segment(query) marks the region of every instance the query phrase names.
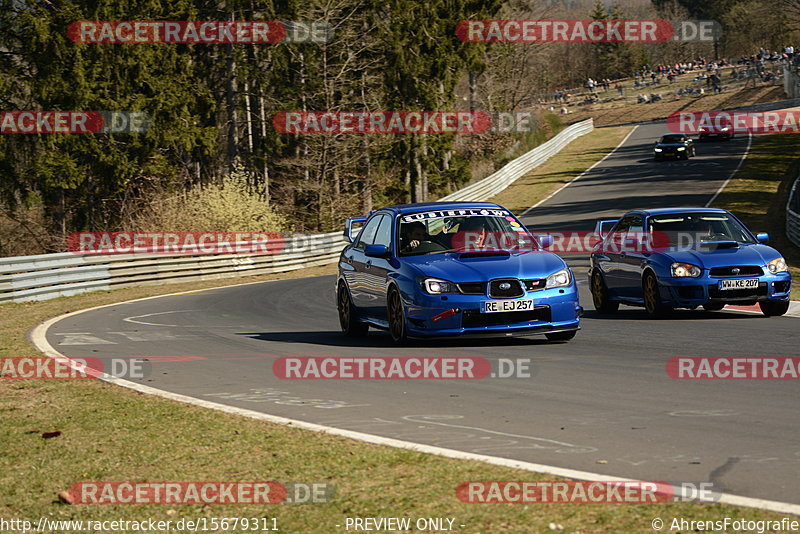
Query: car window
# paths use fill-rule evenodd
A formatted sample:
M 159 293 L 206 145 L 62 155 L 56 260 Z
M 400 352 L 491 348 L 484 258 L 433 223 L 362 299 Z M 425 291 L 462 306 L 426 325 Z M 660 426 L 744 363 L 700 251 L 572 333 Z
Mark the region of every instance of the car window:
M 380 244 L 384 245 L 388 248 L 392 247 L 391 246 L 391 237 L 392 217 L 388 216 L 384 216 L 381 222 L 374 239 L 373 244 Z
M 663 143 L 680 143 L 685 141 L 685 137 L 681 135 L 665 135 L 661 138 L 660 142 Z
M 649 219 L 649 230 L 657 242 L 665 246 L 689 247 L 705 241 L 717 241 L 732 240 L 741 243 L 752 243 L 756 242 L 744 226 L 726 213 L 710 212 L 684 212 L 672 214 L 660 214 Z
M 369 244 L 373 244 L 378 228 L 384 217 L 383 213 L 374 216 L 369 220 L 367 222 L 360 233 L 355 245 L 354 248 L 359 249 L 364 249 L 365 246 Z
M 604 241 L 605 244 L 615 249 L 619 249 L 622 245 L 634 220 L 635 216 L 629 215 L 622 218 L 607 235 Z
M 630 224 L 627 229 L 627 238 L 636 237 L 641 237 L 643 233 L 644 229 L 643 224 L 643 219 L 640 215 L 635 215 L 630 218 Z
M 622 219 L 616 224 L 608 235 L 610 237 L 614 236 L 618 237 L 626 234 L 631 225 L 632 220 L 632 216 L 627 216 Z

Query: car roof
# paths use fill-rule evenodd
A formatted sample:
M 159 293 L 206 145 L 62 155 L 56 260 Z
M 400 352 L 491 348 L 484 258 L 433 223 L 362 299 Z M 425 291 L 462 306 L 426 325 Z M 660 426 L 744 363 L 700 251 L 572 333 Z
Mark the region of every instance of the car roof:
M 507 209 L 495 203 L 479 202 L 428 202 L 426 203 L 404 204 L 385 207 L 376 211 L 391 211 L 399 214 L 421 212 L 419 211 L 436 210 L 463 209 L 475 208 L 486 209 Z

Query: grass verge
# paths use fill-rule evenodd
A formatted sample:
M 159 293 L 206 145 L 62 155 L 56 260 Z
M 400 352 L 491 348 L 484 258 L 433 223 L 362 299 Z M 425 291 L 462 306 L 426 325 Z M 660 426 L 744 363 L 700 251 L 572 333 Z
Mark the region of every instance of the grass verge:
M 792 185 L 800 173 L 800 136 L 789 134 L 755 136 L 747 158 L 732 180 L 715 200 L 714 207 L 720 207 L 734 212 L 750 228 L 755 232 L 768 232 L 771 237 L 771 245 L 780 251 L 786 259 L 795 282 L 791 294 L 793 300 L 800 300 L 800 287 L 797 283 L 800 278 L 800 249 L 786 238 L 785 231 L 786 218 L 785 209 L 789 193 Z
M 505 190 L 494 197 L 489 201 L 498 203 L 519 214 L 574 178 L 614 149 L 633 128 L 633 126 L 622 126 L 597 129 L 575 140 L 559 153 L 558 157 L 554 157 L 517 180 Z

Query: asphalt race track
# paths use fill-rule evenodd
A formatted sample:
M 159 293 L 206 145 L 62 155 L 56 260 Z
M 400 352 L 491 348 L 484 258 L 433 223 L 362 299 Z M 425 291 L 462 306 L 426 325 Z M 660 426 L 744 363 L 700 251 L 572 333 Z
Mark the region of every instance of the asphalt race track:
M 340 334 L 334 299 L 333 276 L 244 285 L 122 304 L 68 317 L 49 328 L 47 340 L 67 357 L 147 358 L 152 373 L 144 384 L 210 401 L 326 425 L 442 447 L 622 477 L 678 483 L 713 482 L 715 491 L 800 504 L 800 428 L 797 424 L 797 384 L 792 381 L 673 381 L 665 372 L 665 361 L 674 356 L 797 356 L 798 318 L 770 318 L 733 312 L 684 311 L 667 320 L 648 320 L 643 310 L 623 307 L 613 318 L 594 315 L 586 279 L 586 259 L 569 259 L 582 283 L 581 300 L 587 311 L 577 337 L 569 343 L 548 343 L 541 339 L 492 339 L 425 342 L 396 349 L 386 333 L 372 331 L 366 339 L 351 341 Z M 737 166 L 748 144 L 747 137 L 697 144 L 698 157 L 685 161 L 654 163 L 650 147 L 666 129 L 663 124 L 639 126 L 622 147 L 590 172 L 528 214 L 524 222 L 536 230 L 591 230 L 597 217 L 616 216 L 637 207 L 705 205 Z M 271 365 L 275 357 L 286 356 L 479 356 L 491 359 L 531 359 L 532 377 L 457 381 L 325 380 L 287 381 L 273 377 Z

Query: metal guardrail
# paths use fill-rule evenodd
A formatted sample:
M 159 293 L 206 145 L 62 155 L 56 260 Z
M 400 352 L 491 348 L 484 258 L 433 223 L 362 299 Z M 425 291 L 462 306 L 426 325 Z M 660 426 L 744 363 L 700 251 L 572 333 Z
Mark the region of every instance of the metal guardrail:
M 504 190 L 517 179 L 538 166 L 557 153 L 578 137 L 590 132 L 594 129 L 592 118 L 581 122 L 570 125 L 548 141 L 523 155 L 513 160 L 491 175 L 454 193 L 441 198 L 440 201 L 475 201 L 486 200 Z
M 800 176 L 798 176 L 790 192 L 786 208 L 786 232 L 787 236 L 796 246 L 800 247 L 800 189 L 798 189 L 798 183 L 800 183 Z
M 248 254 L 235 253 L 173 254 L 162 253 L 132 254 L 63 253 L 0 258 L 0 302 L 20 302 L 49 299 L 94 291 L 127 287 L 189 281 L 201 281 L 290 271 L 308 267 L 326 265 L 336 261 L 345 243 L 341 232 L 287 237 L 280 252 Z M 549 141 L 510 162 L 492 175 L 440 200 L 482 201 L 488 199 L 565 147 L 570 141 L 593 130 L 592 119 L 569 126 Z

